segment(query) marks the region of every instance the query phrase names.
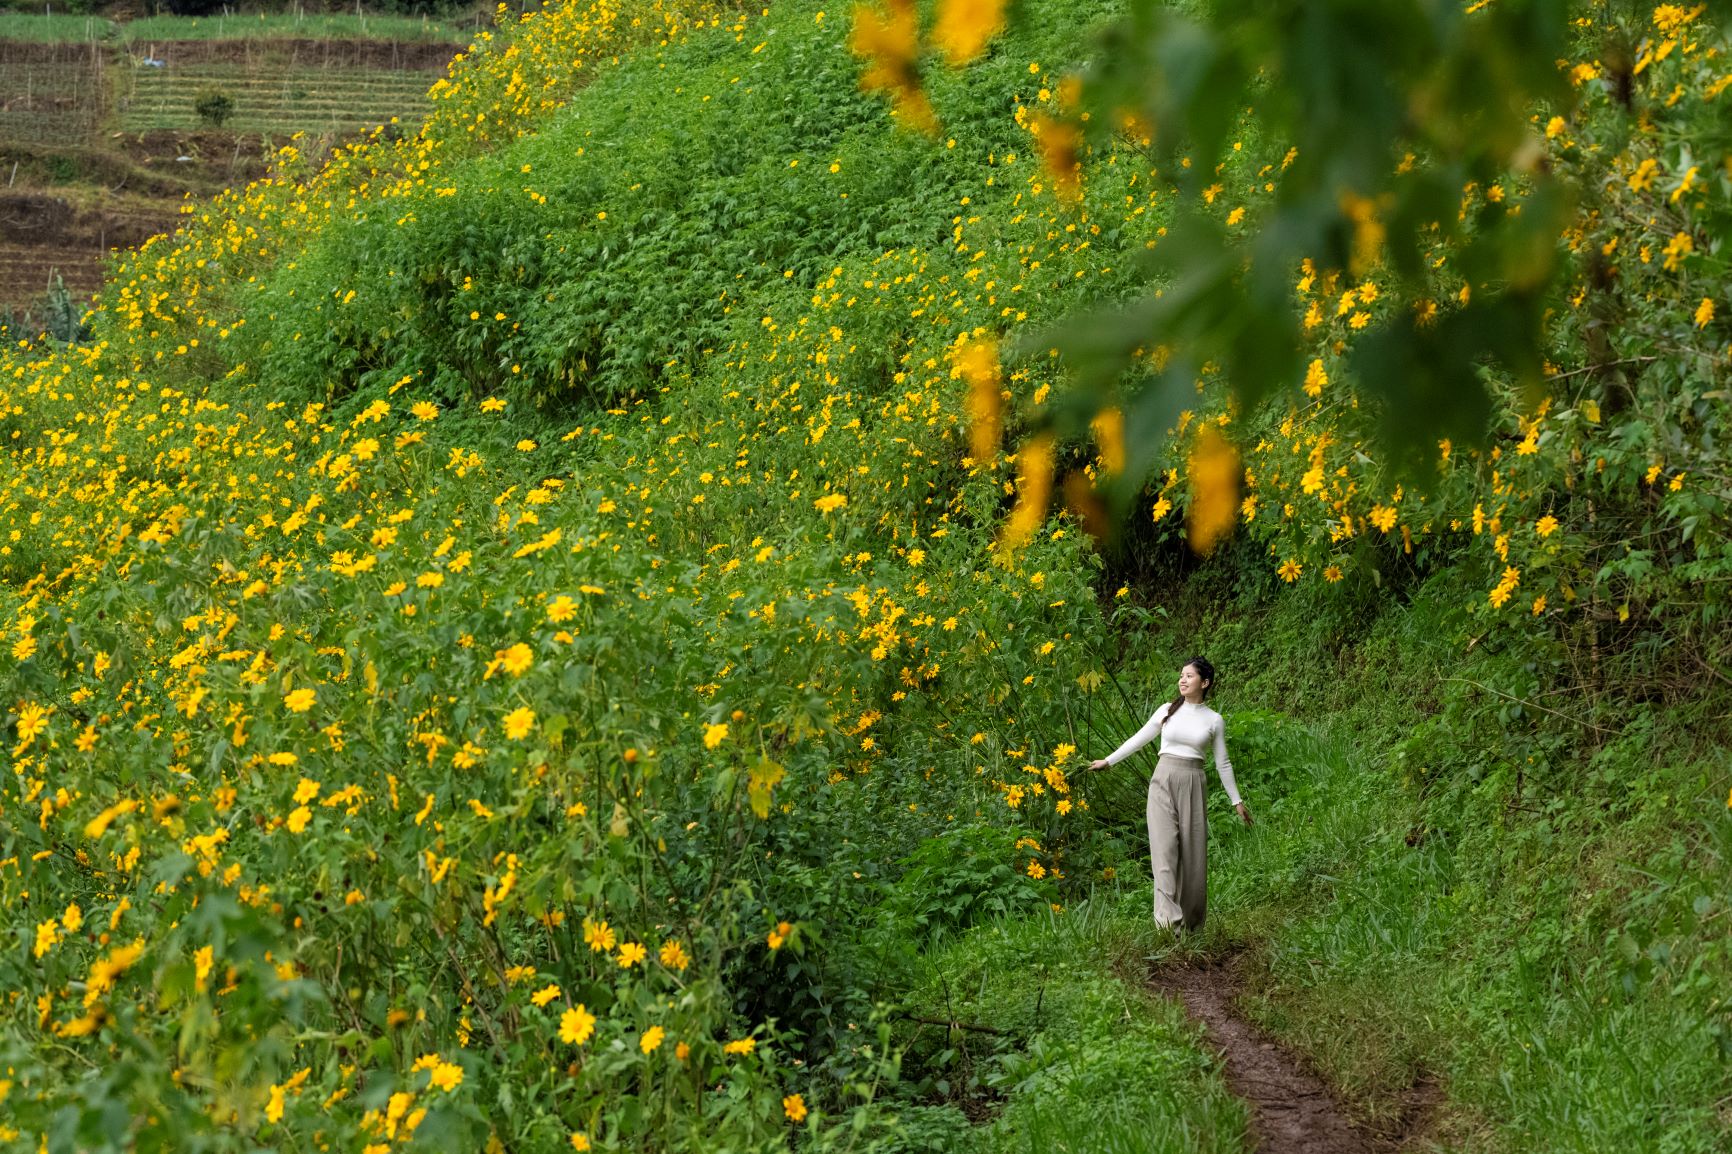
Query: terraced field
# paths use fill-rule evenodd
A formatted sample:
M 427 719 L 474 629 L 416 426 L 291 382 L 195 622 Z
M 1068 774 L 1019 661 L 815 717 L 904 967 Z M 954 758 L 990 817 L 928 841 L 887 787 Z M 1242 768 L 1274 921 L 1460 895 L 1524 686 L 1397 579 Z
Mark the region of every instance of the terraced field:
M 174 226 L 183 195 L 208 196 L 222 187 L 258 177 L 274 142 L 294 133 L 307 133 L 309 154 L 393 120 L 419 124 L 429 105 L 427 94 L 460 45 L 422 40 L 273 39 L 253 36 L 229 40 L 124 38 L 110 42 L 51 43 L 39 38 L 0 39 L 0 314 L 33 315 L 57 272 L 75 295 L 86 296 L 98 286 L 108 252 Z M 232 113 L 219 132 L 201 121 L 195 104 L 206 91 L 222 92 L 232 100 Z
M 57 275 L 74 296 L 86 300 L 101 287 L 104 263 L 112 249 L 137 246 L 153 234 L 173 230 L 179 219 L 172 208 L 139 198 L 106 198 L 104 204 L 89 196 L 71 198 L 0 188 L 0 308 L 22 309 L 48 293 Z
M 0 143 L 75 143 L 88 139 L 102 121 L 107 105 L 105 85 L 106 50 L 90 45 L 58 45 L 16 44 L 0 41 Z
M 134 67 L 120 101 L 119 124 L 127 131 L 194 128 L 201 122 L 195 107 L 202 92 L 219 91 L 232 98 L 234 110 L 225 127 L 238 132 L 255 133 L 321 132 L 342 133 L 364 130 L 397 117 L 420 122 L 428 105 L 427 92 L 436 77 L 421 71 L 384 72 L 367 68 L 308 68 L 290 65 L 249 68 L 233 64 L 222 63 L 174 69 Z

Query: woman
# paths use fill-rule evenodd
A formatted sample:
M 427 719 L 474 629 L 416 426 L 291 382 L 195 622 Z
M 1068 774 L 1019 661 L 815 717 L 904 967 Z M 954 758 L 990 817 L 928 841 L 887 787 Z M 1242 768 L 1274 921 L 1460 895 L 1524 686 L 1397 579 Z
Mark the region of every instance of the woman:
M 1228 797 L 1246 826 L 1253 821 L 1239 794 L 1225 746 L 1223 718 L 1203 702 L 1216 677 L 1214 667 L 1199 655 L 1183 666 L 1178 682 L 1179 696 L 1157 710 L 1145 725 L 1106 758 L 1090 763 L 1093 770 L 1115 765 L 1160 735 L 1160 756 L 1149 785 L 1147 811 L 1154 890 L 1153 913 L 1157 926 L 1196 929 L 1204 923 L 1206 902 L 1206 810 L 1202 751 L 1211 741 L 1217 770 Z

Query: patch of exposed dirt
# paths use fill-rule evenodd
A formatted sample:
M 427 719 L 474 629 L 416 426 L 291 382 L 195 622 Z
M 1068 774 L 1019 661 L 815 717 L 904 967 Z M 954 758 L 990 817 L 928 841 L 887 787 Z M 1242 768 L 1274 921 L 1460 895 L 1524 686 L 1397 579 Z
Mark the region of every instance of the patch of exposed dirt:
M 1149 986 L 1156 991 L 1181 1002 L 1190 1018 L 1203 1026 L 1207 1040 L 1222 1055 L 1228 1088 L 1250 1105 L 1253 1147 L 1264 1154 L 1388 1154 L 1425 1149 L 1444 1096 L 1434 1080 L 1423 1079 L 1409 1090 L 1400 1121 L 1389 1131 L 1374 1130 L 1355 1119 L 1323 1079 L 1237 1012 L 1236 1003 L 1242 983 L 1238 956 L 1220 962 L 1161 966 L 1150 975 Z
M 23 310 L 35 307 L 46 294 L 56 272 L 73 295 L 86 298 L 100 287 L 106 259 L 111 249 L 134 247 L 157 233 L 174 229 L 179 213 L 152 205 L 84 207 L 69 199 L 38 191 L 0 191 L 0 306 Z
M 152 208 L 109 207 L 85 208 L 68 199 L 39 191 L 0 192 L 0 242 L 35 247 L 77 247 L 86 243 L 105 252 L 109 248 L 134 246 L 172 225 L 176 214 Z
M 8 40 L 0 39 L 0 64 L 15 66 L 34 64 L 68 67 L 93 62 L 100 62 L 107 50 L 105 46 L 92 42 L 43 42 Z
M 93 191 L 178 201 L 188 192 L 203 196 L 249 183 L 268 174 L 273 141 L 262 134 L 206 130 L 155 129 L 140 133 L 115 131 L 100 134 L 94 145 L 49 146 L 0 141 L 0 191 L 63 189 Z
M 212 190 L 243 185 L 266 175 L 271 161 L 267 143 L 259 134 L 243 134 L 210 129 L 153 129 L 140 133 L 117 132 L 112 138 L 112 147 L 138 166 L 155 171 L 169 171 L 177 178 L 211 186 Z

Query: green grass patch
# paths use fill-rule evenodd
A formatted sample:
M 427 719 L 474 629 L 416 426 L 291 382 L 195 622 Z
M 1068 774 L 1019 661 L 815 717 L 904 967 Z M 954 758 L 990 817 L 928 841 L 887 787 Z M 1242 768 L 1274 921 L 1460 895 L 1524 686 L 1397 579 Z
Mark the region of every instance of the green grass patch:
M 72 43 L 107 40 L 113 35 L 117 23 L 103 17 L 65 13 L 24 12 L 0 11 L 0 40 L 11 40 L 38 43 Z
M 1153 931 L 1122 912 L 1128 898 L 1110 887 L 1064 911 L 996 920 L 949 939 L 928 953 L 914 998 L 915 1016 L 987 1027 L 998 1034 L 912 1022 L 903 1067 L 906 1086 L 962 1117 L 964 1106 L 979 1122 L 970 1132 L 945 1135 L 949 1145 L 922 1147 L 911 1140 L 905 1149 L 965 1149 L 994 1154 L 1070 1151 L 1097 1154 L 1188 1152 L 1227 1154 L 1243 1150 L 1247 1118 L 1244 1105 L 1227 1091 L 1215 1060 L 1179 1005 L 1152 994 L 1143 982 Z
M 1453 664 L 1466 681 L 1500 683 L 1497 657 L 1464 662 L 1438 627 L 1436 605 L 1449 603 L 1447 573 L 1407 606 L 1390 606 L 1361 627 L 1339 664 L 1317 660 L 1311 638 L 1330 627 L 1294 597 L 1258 611 L 1195 588 L 1172 600 L 1173 626 L 1147 638 L 1150 651 L 1206 651 L 1233 685 L 1222 701 L 1241 789 L 1259 822 L 1251 831 L 1228 827 L 1223 799 L 1214 791 L 1209 923 L 1196 947 L 1210 952 L 1250 949 L 1256 960 L 1245 1009 L 1269 1031 L 1305 1052 L 1376 1123 L 1391 1124 L 1416 1079 L 1441 1079 L 1451 1100 L 1439 1137 L 1487 1150 L 1723 1149 L 1729 1079 L 1727 989 L 1732 967 L 1725 931 L 1732 839 L 1725 822 L 1726 753 L 1699 735 L 1638 722 L 1596 751 L 1580 748 L 1569 778 L 1530 757 L 1533 722 L 1501 715 L 1469 686 L 1453 692 L 1437 673 Z M 1249 707 L 1300 702 L 1307 722 Z M 1118 813 L 1125 842 L 1135 844 L 1133 815 Z M 1153 660 L 1142 676 L 1164 678 L 1163 661 Z

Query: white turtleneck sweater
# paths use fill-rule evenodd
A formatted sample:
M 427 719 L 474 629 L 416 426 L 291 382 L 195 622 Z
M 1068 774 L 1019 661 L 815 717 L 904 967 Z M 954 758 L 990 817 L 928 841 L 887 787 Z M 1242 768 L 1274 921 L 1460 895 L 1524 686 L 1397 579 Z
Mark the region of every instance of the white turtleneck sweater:
M 1158 733 L 1161 738 L 1160 753 L 1202 760 L 1204 748 L 1212 743 L 1215 762 L 1220 779 L 1231 803 L 1236 806 L 1242 803 L 1225 746 L 1224 721 L 1220 714 L 1202 703 L 1182 702 L 1173 713 L 1170 721 L 1166 721 L 1170 703 L 1162 703 L 1148 721 L 1105 760 L 1115 765 L 1150 742 Z

